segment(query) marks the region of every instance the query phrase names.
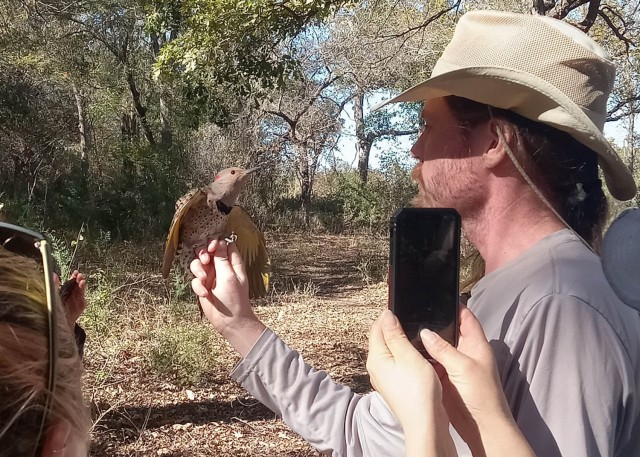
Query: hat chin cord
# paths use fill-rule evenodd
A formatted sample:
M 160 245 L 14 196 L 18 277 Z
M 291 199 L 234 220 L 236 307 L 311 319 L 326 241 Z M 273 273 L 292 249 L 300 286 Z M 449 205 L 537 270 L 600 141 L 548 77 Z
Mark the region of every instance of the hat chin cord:
M 534 192 L 551 212 L 576 236 L 577 236 L 588 249 L 597 254 L 593 248 L 587 243 L 585 239 L 576 232 L 555 209 L 527 174 L 523 167 L 521 166 L 506 140 L 500 126 L 496 129 L 499 140 L 505 149 L 512 162 L 520 174 Z M 495 120 L 491 106 L 489 106 L 489 112 L 491 120 Z

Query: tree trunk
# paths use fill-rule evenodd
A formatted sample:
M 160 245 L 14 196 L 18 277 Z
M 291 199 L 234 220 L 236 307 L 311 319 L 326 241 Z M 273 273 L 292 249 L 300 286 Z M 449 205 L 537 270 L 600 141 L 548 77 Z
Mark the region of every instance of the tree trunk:
M 84 102 L 83 97 L 75 82 L 72 82 L 72 87 L 75 99 L 78 119 L 78 126 L 80 146 L 80 158 L 83 164 L 88 164 L 88 131 L 84 108 Z
M 370 153 L 372 146 L 372 142 L 367 136 L 365 132 L 364 115 L 364 110 L 363 106 L 364 102 L 364 91 L 358 88 L 358 92 L 354 98 L 354 117 L 356 141 L 356 147 L 358 158 L 358 171 L 360 178 L 363 183 L 366 183 L 368 179 L 368 173 Z
M 312 179 L 309 168 L 309 158 L 307 148 L 303 145 L 296 146 L 299 150 L 299 162 L 298 169 L 301 197 L 301 204 L 304 223 L 307 228 L 309 226 L 310 218 L 311 195 L 312 191 Z
M 168 107 L 167 101 L 163 95 L 161 95 L 159 100 L 160 110 L 161 144 L 164 149 L 169 149 L 172 145 L 172 141 L 173 137 L 170 122 L 170 110 Z M 161 94 L 164 88 L 160 87 Z
M 120 128 L 121 130 L 121 139 L 123 142 L 128 141 L 133 141 L 138 135 L 138 131 L 137 127 L 138 125 L 135 113 L 128 113 L 124 112 L 121 116 Z
M 127 74 L 127 80 L 132 97 L 135 110 L 143 133 L 150 145 L 154 146 L 156 142 L 147 120 L 146 115 L 147 110 L 141 102 L 140 94 L 136 86 L 132 71 L 128 69 Z
M 165 90 L 164 84 L 159 79 L 157 83 L 160 95 L 159 99 L 160 115 L 160 125 L 161 129 L 160 133 L 161 139 L 161 144 L 164 149 L 169 149 L 171 146 L 173 137 L 170 122 L 170 109 Z M 151 44 L 154 56 L 157 59 L 161 48 L 159 36 L 153 32 L 150 37 L 151 39 Z

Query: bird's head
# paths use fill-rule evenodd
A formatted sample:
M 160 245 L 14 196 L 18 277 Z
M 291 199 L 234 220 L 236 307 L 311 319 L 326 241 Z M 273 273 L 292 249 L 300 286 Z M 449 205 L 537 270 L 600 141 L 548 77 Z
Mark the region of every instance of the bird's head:
M 208 192 L 207 200 L 209 205 L 213 204 L 216 200 L 221 200 L 225 205 L 230 206 L 234 205 L 241 191 L 243 190 L 250 175 L 261 167 L 255 167 L 248 169 L 244 169 L 236 167 L 231 167 L 220 171 L 214 178 L 214 180 L 209 187 L 211 192 Z

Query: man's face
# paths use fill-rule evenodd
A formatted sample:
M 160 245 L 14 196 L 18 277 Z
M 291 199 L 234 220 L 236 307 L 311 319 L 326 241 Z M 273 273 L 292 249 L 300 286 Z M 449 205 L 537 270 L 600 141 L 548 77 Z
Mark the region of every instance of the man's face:
M 443 98 L 437 98 L 426 103 L 421 114 L 426 126 L 411 151 L 413 156 L 419 160 L 412 173 L 412 177 L 418 184 L 419 191 L 413 202 L 416 207 L 451 207 L 463 214 L 468 206 L 477 204 L 476 199 L 483 187 L 477 172 L 482 152 L 482 145 L 486 143 L 486 138 L 482 138 L 482 130 L 479 126 L 471 131 L 464 131 Z

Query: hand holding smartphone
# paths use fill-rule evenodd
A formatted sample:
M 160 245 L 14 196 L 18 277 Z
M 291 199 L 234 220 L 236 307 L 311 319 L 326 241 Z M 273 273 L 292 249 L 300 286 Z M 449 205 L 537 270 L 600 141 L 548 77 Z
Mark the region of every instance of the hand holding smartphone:
M 461 224 L 459 215 L 455 209 L 441 208 L 403 208 L 396 211 L 390 219 L 389 307 L 399 319 L 408 338 L 425 357 L 429 358 L 418 333 L 424 328 L 434 331 L 453 345 L 457 346 L 458 334 L 460 247 Z

